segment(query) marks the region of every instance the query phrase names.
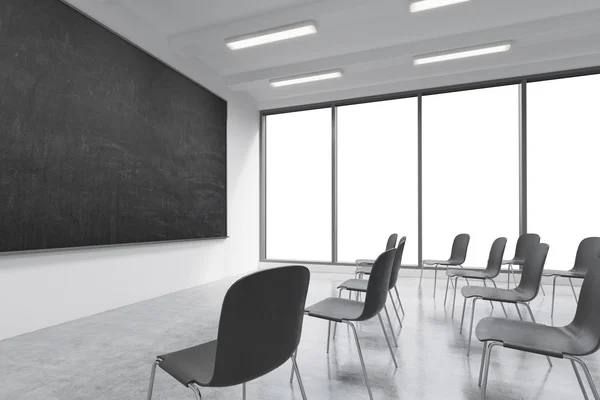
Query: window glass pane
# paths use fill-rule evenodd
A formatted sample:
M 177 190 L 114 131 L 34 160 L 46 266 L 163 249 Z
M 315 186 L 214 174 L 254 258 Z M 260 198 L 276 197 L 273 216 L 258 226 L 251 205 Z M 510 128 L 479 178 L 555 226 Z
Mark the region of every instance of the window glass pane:
M 550 248 L 545 269 L 566 270 L 572 269 L 578 244 L 585 237 L 600 236 L 600 213 L 597 208 L 600 203 L 600 186 L 598 182 L 600 167 L 599 151 L 600 147 L 600 75 L 588 76 L 532 83 L 527 85 L 528 128 L 528 231 L 540 234 L 543 242 L 550 244 Z
M 397 100 L 339 107 L 338 112 L 338 258 L 340 262 L 352 262 L 359 258 L 375 258 L 383 251 L 389 234 L 398 233 L 399 237 L 408 236 L 402 264 L 417 264 L 418 232 L 417 160 L 418 106 L 416 97 Z
M 515 85 L 427 96 L 423 98 L 423 255 L 424 259 L 445 259 L 449 257 L 453 239 L 459 232 L 472 235 L 466 265 L 485 268 L 491 245 L 495 238 L 503 236 L 508 238 L 505 258 L 512 257 L 518 235 L 519 203 L 518 145 L 519 129 L 519 87 Z
M 331 262 L 332 188 L 332 137 L 331 133 L 332 121 L 332 110 L 328 108 L 315 110 L 266 116 L 266 255 L 268 259 L 319 261 Z

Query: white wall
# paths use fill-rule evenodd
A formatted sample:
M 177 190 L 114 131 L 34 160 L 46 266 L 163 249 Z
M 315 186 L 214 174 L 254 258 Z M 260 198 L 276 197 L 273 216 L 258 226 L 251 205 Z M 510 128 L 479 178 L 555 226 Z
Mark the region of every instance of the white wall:
M 259 251 L 259 118 L 256 105 L 250 100 L 228 92 L 216 74 L 200 65 L 178 65 L 179 61 L 173 57 L 166 42 L 160 41 L 142 21 L 137 25 L 130 20 L 117 18 L 119 13 L 107 8 L 94 14 L 100 20 L 165 61 L 187 74 L 228 100 L 229 109 L 228 128 L 228 211 L 229 239 L 67 250 L 0 256 L 0 339 L 6 338 L 195 286 L 226 277 L 246 273 L 258 269 Z

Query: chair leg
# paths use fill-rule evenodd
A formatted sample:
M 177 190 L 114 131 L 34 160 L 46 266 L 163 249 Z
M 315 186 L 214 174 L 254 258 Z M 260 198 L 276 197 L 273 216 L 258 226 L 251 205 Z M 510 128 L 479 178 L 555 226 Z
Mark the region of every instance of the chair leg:
M 532 320 L 532 322 L 537 323 L 535 319 L 534 315 L 529 304 L 525 303 L 520 303 L 522 304 L 526 307 Z M 550 367 L 553 367 L 553 364 L 549 356 L 546 357 Z
M 434 282 L 434 289 L 433 294 L 434 300 L 436 295 L 437 279 L 438 266 L 436 263 L 435 267 Z
M 243 400 L 246 400 L 246 383 L 244 383 L 243 382 L 242 387 Z
M 585 374 L 588 381 L 588 383 L 592 391 L 595 400 L 600 400 L 600 396 L 591 376 L 590 372 L 587 366 L 584 361 L 576 357 L 570 356 L 565 356 L 565 358 L 567 358 L 573 361 L 574 361 L 581 366 Z
M 385 305 L 384 308 L 385 313 L 387 318 L 391 333 L 391 335 L 394 341 L 395 346 L 397 349 L 398 345 L 397 340 L 395 336 L 395 332 L 394 332 L 392 323 L 387 307 L 387 305 Z
M 405 312 L 399 295 L 398 290 L 396 286 L 394 286 L 394 288 L 400 307 L 401 311 L 404 317 L 405 313 Z
M 331 333 L 331 329 L 332 321 L 329 321 L 328 324 L 327 342 L 327 354 L 329 354 L 330 345 Z
M 387 344 L 395 366 L 397 369 L 398 367 L 395 356 L 384 325 L 383 320 L 380 313 L 379 312 L 378 316 L 384 335 Z
M 344 323 L 348 324 L 351 328 L 353 332 L 355 339 L 360 360 L 367 388 L 369 395 L 370 400 L 373 400 L 373 397 L 371 388 L 369 380 L 362 353 L 361 349 L 357 332 L 355 327 L 352 323 L 348 321 L 344 321 Z
M 444 306 L 446 306 L 448 291 L 450 280 L 451 280 L 449 276 L 447 277 L 447 281 L 445 293 Z
M 467 298 L 465 297 L 464 299 L 463 306 L 461 322 L 459 333 L 463 334 L 462 333 L 462 332 L 464 321 L 465 314 L 466 308 Z
M 577 367 L 576 363 L 572 360 L 570 360 L 573 369 L 579 384 L 581 390 L 585 400 L 589 400 L 589 398 L 582 379 Z
M 573 283 L 571 278 L 568 278 L 570 283 L 571 288 L 575 299 L 576 303 L 578 303 L 578 298 L 576 292 L 574 288 Z
M 297 376 L 298 382 L 303 400 L 307 400 L 306 392 L 305 391 L 300 373 L 297 363 L 296 357 L 296 353 L 294 353 L 291 358 L 293 366 L 293 370 L 295 370 Z
M 485 400 L 486 393 L 487 391 L 487 387 L 489 368 L 491 357 L 492 348 L 500 343 L 493 342 L 489 344 L 488 344 L 486 360 L 484 370 L 483 382 L 482 395 L 482 399 Z
M 544 297 L 546 296 L 544 287 L 543 286 L 541 282 L 540 283 L 540 288 L 542 292 Z
M 507 279 L 507 289 L 510 289 L 510 280 L 512 269 L 512 264 L 508 264 Z
M 419 285 L 419 289 L 421 289 L 421 286 L 423 274 L 424 268 L 424 264 L 421 264 L 421 269 L 420 278 Z
M 518 305 L 519 304 L 515 303 L 515 307 L 519 316 L 520 320 L 523 321 L 523 318 L 518 307 Z
M 404 328 L 403 327 L 400 315 L 399 314 L 393 299 L 393 296 L 389 295 L 390 299 L 393 305 L 393 308 L 399 322 L 400 328 Z
M 151 400 L 153 392 L 153 388 L 155 377 L 156 369 L 160 362 L 159 358 L 152 364 L 151 374 L 148 392 L 147 396 L 147 400 Z
M 554 276 L 553 279 L 553 289 L 552 293 L 551 310 L 551 319 L 553 322 L 553 318 L 555 299 L 556 281 L 556 280 L 558 277 L 559 276 Z
M 339 324 L 336 322 L 334 322 L 333 333 L 333 339 L 337 338 L 336 337 L 337 325 Z M 339 293 L 338 298 L 341 298 L 342 294 L 342 289 L 339 289 Z
M 511 270 L 510 270 L 513 280 L 514 286 L 517 287 L 518 285 L 516 281 L 516 279 L 514 269 L 512 265 L 511 266 Z
M 454 286 L 453 299 L 452 312 L 451 317 L 453 320 L 454 316 L 455 308 L 456 295 L 457 291 L 457 287 L 458 277 L 455 277 Z
M 482 382 L 482 378 L 485 360 L 486 358 L 488 343 L 486 340 L 483 344 L 482 357 L 481 361 L 480 368 L 478 383 L 478 387 L 481 387 Z
M 478 299 L 479 298 L 474 298 L 472 302 L 472 306 L 471 319 L 469 336 L 468 343 L 468 347 L 467 356 L 471 355 L 470 354 L 471 342 L 472 338 L 472 334 L 474 322 L 475 308 L 476 302 Z
M 500 304 L 502 308 L 506 318 L 508 318 L 508 316 L 505 308 L 503 303 L 501 301 Z M 497 287 L 496 282 L 492 279 L 489 280 L 493 283 L 493 284 L 496 289 Z
M 494 306 L 492 301 L 488 302 L 490 303 L 492 310 L 494 310 Z M 485 278 L 483 281 L 484 286 L 487 287 L 487 284 Z
M 202 398 L 201 393 L 199 389 L 196 385 L 192 384 L 191 384 L 187 387 L 195 393 L 196 400 L 201 400 Z M 245 400 L 245 397 L 244 398 Z
M 292 366 L 290 376 L 290 378 L 289 381 L 291 385 L 293 383 L 294 373 L 295 371 L 293 362 L 292 361 Z M 294 356 L 296 356 L 297 352 L 297 348 L 295 352 L 294 351 Z

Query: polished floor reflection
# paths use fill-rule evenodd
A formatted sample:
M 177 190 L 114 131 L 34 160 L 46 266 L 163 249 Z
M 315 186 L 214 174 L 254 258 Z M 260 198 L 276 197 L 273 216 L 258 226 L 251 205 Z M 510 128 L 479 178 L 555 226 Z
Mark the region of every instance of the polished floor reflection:
M 222 298 L 233 280 L 226 280 L 176 293 L 0 342 L 3 365 L 0 375 L 0 399 L 54 400 L 87 399 L 144 399 L 154 355 L 179 349 L 215 338 Z M 443 306 L 445 283 L 440 279 L 436 301 L 432 296 L 433 280 L 424 279 L 422 291 L 417 290 L 418 279 L 400 278 L 399 287 L 406 314 L 401 331 L 392 318 L 398 341 L 396 352 L 399 368 L 395 369 L 377 320 L 359 324 L 358 329 L 375 399 L 432 399 L 459 400 L 480 398 L 477 380 L 482 347 L 476 340 L 470 357 L 465 357 L 467 337 L 458 333 L 462 303 L 457 297 L 457 311 L 452 321 L 450 304 Z M 368 398 L 356 349 L 347 327 L 340 326 L 329 355 L 325 354 L 328 322 L 306 317 L 298 359 L 308 397 L 315 400 L 332 399 L 350 400 Z M 543 357 L 498 348 L 492 360 L 487 399 L 583 399 L 569 362 L 556 359 L 551 370 Z M 248 399 L 301 399 L 298 387 L 289 385 L 289 364 L 248 385 Z M 157 375 L 154 400 L 192 399 L 191 392 L 160 371 Z M 313 275 L 307 305 L 336 293 L 335 285 L 349 277 L 345 275 Z M 556 325 L 569 323 L 574 314 L 575 304 L 570 287 L 562 286 L 557 289 L 555 320 Z M 539 322 L 550 324 L 551 296 L 540 296 L 531 306 Z M 204 389 L 204 399 L 241 399 L 241 387 L 217 389 Z M 588 364 L 596 381 L 600 385 L 600 357 L 588 357 Z M 476 320 L 491 313 L 490 304 L 482 302 L 477 308 Z M 515 309 L 508 307 L 509 318 L 519 318 Z M 503 316 L 501 308 L 495 307 L 494 316 Z

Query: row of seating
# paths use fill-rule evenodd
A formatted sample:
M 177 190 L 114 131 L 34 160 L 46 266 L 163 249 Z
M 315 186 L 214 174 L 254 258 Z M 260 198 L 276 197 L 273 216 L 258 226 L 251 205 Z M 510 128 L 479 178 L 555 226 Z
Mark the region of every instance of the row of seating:
M 382 314 L 386 317 L 394 344 L 398 346 L 387 304 L 389 300 L 402 328 L 400 312 L 405 312 L 396 286 L 406 241 L 404 236 L 396 246 L 397 235 L 391 235 L 385 250 L 376 260 L 357 260 L 356 276 L 338 286 L 338 296 L 325 299 L 309 307 L 305 307 L 310 275 L 305 266 L 291 266 L 261 271 L 240 279 L 227 292 L 222 307 L 217 339 L 197 346 L 159 356 L 153 364 L 147 399 L 151 400 L 156 370 L 158 366 L 192 391 L 198 400 L 202 398 L 200 387 L 220 387 L 242 385 L 243 398 L 246 399 L 246 383 L 272 371 L 291 359 L 292 363 L 290 382 L 296 376 L 303 400 L 307 398 L 296 359 L 304 315 L 328 321 L 327 353 L 336 333 L 337 325 L 341 323 L 349 326 L 355 341 L 369 397 L 374 399 L 355 323 L 377 318 L 396 368 L 398 366 Z M 461 334 L 468 299 L 472 299 L 471 318 L 467 355 L 469 354 L 475 315 L 475 305 L 478 300 L 500 303 L 506 315 L 505 304 L 514 304 L 521 321 L 498 318 L 483 318 L 476 326 L 475 335 L 484 344 L 478 384 L 482 387 L 482 398 L 485 398 L 492 349 L 497 346 L 544 355 L 552 367 L 551 357 L 570 359 L 585 399 L 587 395 L 577 364 L 582 368 L 596 400 L 600 399 L 588 368 L 581 357 L 594 353 L 600 348 L 600 318 L 596 310 L 600 309 L 600 238 L 589 238 L 582 241 L 577 253 L 576 264 L 580 270 L 586 271 L 575 318 L 567 327 L 556 327 L 537 324 L 529 304 L 539 293 L 543 270 L 549 246 L 531 236 L 519 240 L 517 254 L 510 262 L 521 267 L 521 281 L 513 289 L 482 286 L 471 286 L 468 280 L 493 281 L 499 275 L 506 244 L 506 238 L 496 238 L 491 249 L 487 268 L 483 270 L 464 269 L 461 264 L 434 262 L 447 267 L 446 300 L 449 284 L 454 287 L 453 312 L 459 278 L 464 278 L 467 285 L 460 290 L 464 298 L 461 325 Z M 526 307 L 533 322 L 524 322 L 518 305 Z M 463 236 L 455 240 L 466 253 Z M 348 292 L 348 299 L 342 297 L 344 291 Z

